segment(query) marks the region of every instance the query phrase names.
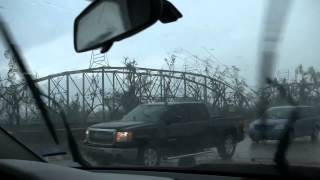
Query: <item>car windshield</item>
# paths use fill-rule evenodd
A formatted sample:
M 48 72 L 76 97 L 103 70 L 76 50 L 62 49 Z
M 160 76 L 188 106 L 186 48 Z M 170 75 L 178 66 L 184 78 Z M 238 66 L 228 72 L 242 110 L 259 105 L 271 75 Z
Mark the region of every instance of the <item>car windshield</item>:
M 0 0 L 0 16 L 10 33 L 18 50 L 37 86 L 42 91 L 41 98 L 45 107 L 39 108 L 17 65 L 17 58 L 6 42 L 4 34 L 0 33 L 0 126 L 48 162 L 72 167 L 73 159 L 67 142 L 66 133 L 61 114 L 65 115 L 82 154 L 94 167 L 107 167 L 120 165 L 146 167 L 172 166 L 191 167 L 204 164 L 225 163 L 237 164 L 248 163 L 274 163 L 274 156 L 285 129 L 281 124 L 266 128 L 251 124 L 268 110 L 268 117 L 275 119 L 287 119 L 290 113 L 290 108 L 276 108 L 283 106 L 311 106 L 318 112 L 320 103 L 320 22 L 320 1 L 316 0 L 303 1 L 251 0 L 232 1 L 228 0 L 169 0 L 184 16 L 173 23 L 164 23 L 159 20 L 148 28 L 126 39 L 115 41 L 110 49 L 105 53 L 98 49 L 81 53 L 76 52 L 74 46 L 74 23 L 76 18 L 87 6 L 96 1 L 81 0 Z M 317 116 L 293 123 L 290 137 L 292 142 L 286 156 L 289 163 L 320 166 L 320 145 L 317 141 L 320 130 Z M 47 110 L 65 155 L 58 155 L 50 151 L 56 147 L 41 112 Z M 113 19 L 108 17 L 107 21 L 112 25 Z M 133 150 L 127 153 L 123 150 Z
M 134 121 L 143 122 L 158 121 L 163 113 L 166 109 L 167 108 L 163 105 L 139 105 L 122 118 L 122 121 Z
M 292 113 L 293 108 L 272 108 L 268 110 L 267 113 L 267 118 L 274 119 L 288 119 L 290 115 L 291 111 Z

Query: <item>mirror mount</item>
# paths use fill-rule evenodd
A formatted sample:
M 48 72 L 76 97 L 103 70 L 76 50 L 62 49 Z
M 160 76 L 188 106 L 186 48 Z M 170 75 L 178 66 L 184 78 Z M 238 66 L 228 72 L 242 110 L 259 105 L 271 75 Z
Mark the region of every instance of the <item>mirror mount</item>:
M 168 23 L 170 23 L 176 21 L 180 18 L 182 18 L 182 15 L 180 11 L 170 2 L 166 0 L 163 0 L 162 13 L 160 17 L 159 18 L 160 21 L 165 24 Z
M 106 53 L 108 51 L 110 51 L 108 50 L 112 47 L 113 43 L 114 42 L 109 42 L 111 43 L 106 43 L 106 44 L 102 46 L 100 53 Z

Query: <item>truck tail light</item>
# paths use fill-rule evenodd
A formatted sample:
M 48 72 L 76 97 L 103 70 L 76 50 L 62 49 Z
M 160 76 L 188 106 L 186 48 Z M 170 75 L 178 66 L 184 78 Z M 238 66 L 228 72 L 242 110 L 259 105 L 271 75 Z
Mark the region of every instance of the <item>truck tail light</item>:
M 116 142 L 128 142 L 132 141 L 132 132 L 116 132 L 116 136 L 115 138 Z

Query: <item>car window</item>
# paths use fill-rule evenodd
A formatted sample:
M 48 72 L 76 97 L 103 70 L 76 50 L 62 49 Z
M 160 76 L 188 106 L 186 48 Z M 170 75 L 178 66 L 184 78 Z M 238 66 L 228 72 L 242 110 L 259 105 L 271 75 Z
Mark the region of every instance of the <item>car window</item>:
M 208 116 L 206 107 L 201 104 L 188 104 L 187 107 L 187 111 L 189 115 L 190 121 L 196 122 L 200 121 L 204 121 L 208 120 Z
M 124 116 L 121 121 L 135 121 L 142 122 L 155 121 L 159 121 L 162 115 L 166 110 L 166 107 L 163 105 L 141 105 L 137 107 Z
M 290 114 L 293 110 L 293 108 L 272 108 L 267 111 L 267 117 L 271 119 L 288 119 L 290 116 Z M 301 109 L 297 112 L 300 114 Z
M 175 124 L 176 123 L 182 123 L 189 122 L 190 120 L 190 119 L 186 106 L 182 105 L 172 105 L 169 110 L 168 115 L 169 115 L 169 119 L 176 120 Z
M 301 119 L 306 118 L 313 117 L 314 116 L 314 112 L 312 108 L 310 107 L 306 107 L 304 108 L 300 108 L 299 113 L 300 113 L 300 117 Z

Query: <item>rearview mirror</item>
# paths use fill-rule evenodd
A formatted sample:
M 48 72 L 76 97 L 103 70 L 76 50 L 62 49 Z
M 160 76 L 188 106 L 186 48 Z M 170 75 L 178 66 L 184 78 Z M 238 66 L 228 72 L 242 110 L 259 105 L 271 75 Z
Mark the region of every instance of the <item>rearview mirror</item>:
M 118 41 L 137 33 L 142 30 L 150 26 L 160 18 L 161 10 L 162 0 L 96 0 L 91 4 L 75 19 L 74 30 L 74 44 L 76 52 L 83 52 L 101 47 L 109 49 L 114 41 Z

